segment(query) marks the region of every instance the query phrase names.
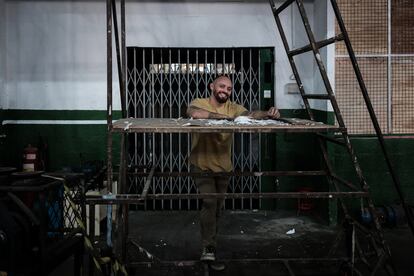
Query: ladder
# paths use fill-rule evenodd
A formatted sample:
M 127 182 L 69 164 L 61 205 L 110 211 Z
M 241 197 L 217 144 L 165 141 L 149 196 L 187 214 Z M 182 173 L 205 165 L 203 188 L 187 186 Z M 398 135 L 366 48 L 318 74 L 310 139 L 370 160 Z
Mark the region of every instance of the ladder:
M 357 61 L 336 0 L 330 0 L 338 24 L 341 32 L 333 37 L 320 41 L 316 41 L 305 10 L 303 0 L 287 0 L 277 8 L 273 0 L 269 0 L 279 33 L 281 37 L 289 62 L 310 120 L 315 120 L 309 101 L 311 99 L 326 100 L 331 103 L 338 125 L 343 129 L 341 133 L 343 140 L 339 140 L 322 134 L 316 134 L 321 149 L 327 173 L 327 181 L 338 193 L 342 184 L 353 190 L 360 189 L 368 194 L 364 199 L 373 218 L 374 225 L 373 229 L 368 229 L 351 217 L 344 200 L 338 199 L 344 214 L 345 229 L 351 229 L 351 234 L 346 242 L 350 261 L 349 270 L 353 273 L 364 275 L 368 270 L 371 275 L 375 275 L 382 267 L 390 275 L 396 274 L 391 262 L 391 256 L 389 248 L 385 241 L 379 220 L 372 200 L 369 194 L 369 189 L 354 151 L 352 147 L 348 133 L 324 65 L 319 49 L 339 41 L 344 41 L 355 73 L 373 124 L 396 189 L 404 207 L 411 230 L 414 235 L 414 227 L 410 211 L 406 203 L 397 177 L 394 171 L 387 153 L 382 133 L 358 66 Z M 313 54 L 326 90 L 325 94 L 308 94 L 305 90 L 293 57 L 311 51 Z M 290 49 L 279 15 L 295 1 L 309 41 L 308 45 L 295 49 Z M 351 158 L 359 183 L 359 188 L 347 181 L 335 175 L 324 142 L 332 142 L 345 147 Z M 374 250 L 375 259 L 366 257 L 371 253 L 364 252 L 358 240 L 357 233 L 362 233 L 371 238 L 371 245 Z M 339 234 L 337 240 L 341 239 Z M 338 245 L 334 244 L 332 249 Z

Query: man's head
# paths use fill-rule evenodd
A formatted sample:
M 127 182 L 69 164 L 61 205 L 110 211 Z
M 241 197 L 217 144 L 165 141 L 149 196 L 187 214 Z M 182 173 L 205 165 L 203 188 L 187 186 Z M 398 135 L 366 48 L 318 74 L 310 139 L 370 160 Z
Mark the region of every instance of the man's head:
M 210 88 L 212 92 L 212 96 L 216 99 L 217 102 L 221 104 L 226 102 L 230 97 L 232 90 L 232 83 L 230 79 L 226 76 L 221 76 L 217 78 L 210 84 Z

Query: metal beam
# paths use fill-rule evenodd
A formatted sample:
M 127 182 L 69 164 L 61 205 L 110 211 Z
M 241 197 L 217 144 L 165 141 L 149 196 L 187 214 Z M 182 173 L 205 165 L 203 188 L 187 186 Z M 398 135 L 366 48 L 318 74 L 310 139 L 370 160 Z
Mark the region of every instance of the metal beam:
M 280 192 L 278 193 L 271 192 L 267 193 L 214 193 L 192 194 L 148 194 L 144 199 L 141 195 L 131 194 L 120 194 L 116 195 L 112 198 L 103 198 L 103 196 L 89 196 L 85 199 L 87 203 L 96 204 L 114 204 L 137 203 L 141 202 L 145 199 L 156 199 L 160 200 L 169 199 L 193 199 L 216 198 L 261 198 L 259 199 L 266 198 L 326 198 L 330 199 L 347 197 L 348 198 L 354 198 L 367 197 L 370 195 L 366 192 Z

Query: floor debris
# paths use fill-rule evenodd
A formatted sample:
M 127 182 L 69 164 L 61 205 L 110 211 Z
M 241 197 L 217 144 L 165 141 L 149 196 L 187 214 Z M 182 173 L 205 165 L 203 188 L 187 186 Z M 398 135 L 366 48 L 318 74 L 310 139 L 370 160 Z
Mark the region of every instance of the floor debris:
M 286 232 L 287 235 L 295 234 L 295 229 L 294 228 Z

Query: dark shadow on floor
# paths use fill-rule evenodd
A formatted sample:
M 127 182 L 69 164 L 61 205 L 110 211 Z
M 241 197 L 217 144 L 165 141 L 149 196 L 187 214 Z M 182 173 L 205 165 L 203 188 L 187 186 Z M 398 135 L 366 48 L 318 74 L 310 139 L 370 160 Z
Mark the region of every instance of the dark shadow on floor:
M 236 275 L 245 276 L 289 275 L 287 267 L 281 262 L 270 261 L 269 259 L 306 257 L 311 258 L 317 258 L 326 256 L 336 236 L 338 228 L 328 226 L 310 214 L 297 216 L 293 213 L 286 212 L 250 211 L 226 211 L 220 221 L 217 254 L 218 258 L 226 263 L 227 267 L 224 271 L 220 272 L 209 270 L 209 275 Z M 172 276 L 195 275 L 207 275 L 202 264 L 198 262 L 201 247 L 199 228 L 198 211 L 163 211 L 155 212 L 151 211 L 143 212 L 130 212 L 129 229 L 129 237 L 135 244 L 140 246 L 141 250 L 136 246 L 129 243 L 129 251 L 128 255 L 131 262 L 148 262 L 152 256 L 155 264 L 150 267 L 141 265 L 131 270 L 129 275 L 167 275 Z M 399 275 L 406 276 L 414 275 L 414 239 L 408 227 L 404 226 L 393 229 L 385 229 L 386 240 L 390 246 L 394 263 Z M 289 265 L 296 275 L 339 275 L 341 262 L 322 262 L 305 264 L 293 262 Z M 61 266 L 51 275 L 73 275 L 73 260 L 69 260 Z M 168 261 L 188 261 L 194 266 L 187 266 L 185 262 L 181 267 L 156 264 L 157 260 Z M 335 255 L 338 257 L 345 256 L 344 247 Z M 241 259 L 251 259 L 246 263 Z M 377 275 L 387 275 L 381 272 Z

